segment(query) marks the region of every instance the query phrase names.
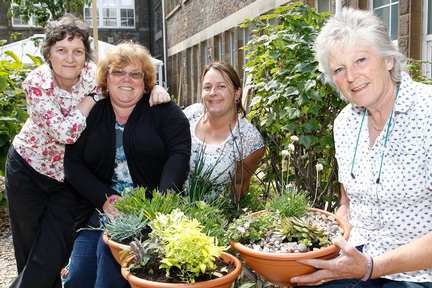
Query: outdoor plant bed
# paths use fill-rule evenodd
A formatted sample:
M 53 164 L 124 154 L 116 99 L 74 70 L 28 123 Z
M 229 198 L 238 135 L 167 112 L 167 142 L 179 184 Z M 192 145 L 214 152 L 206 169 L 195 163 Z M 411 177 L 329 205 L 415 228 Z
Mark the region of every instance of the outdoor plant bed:
M 246 264 L 258 274 L 262 276 L 272 283 L 281 286 L 292 286 L 290 279 L 295 276 L 312 273 L 316 270 L 314 267 L 296 262 L 302 259 L 331 259 L 337 257 L 339 250 L 337 246 L 331 243 L 331 239 L 341 235 L 346 241 L 349 236 L 349 224 L 339 217 L 329 212 L 318 209 L 310 208 L 307 216 L 302 217 L 301 223 L 294 229 L 294 235 L 287 232 L 292 228 L 291 224 L 287 220 L 280 230 L 269 228 L 263 237 L 256 239 L 255 243 L 231 241 L 231 246 L 239 252 Z M 268 213 L 268 211 L 261 211 L 250 214 L 253 217 L 263 217 L 263 213 Z M 308 228 L 302 225 L 308 223 Z

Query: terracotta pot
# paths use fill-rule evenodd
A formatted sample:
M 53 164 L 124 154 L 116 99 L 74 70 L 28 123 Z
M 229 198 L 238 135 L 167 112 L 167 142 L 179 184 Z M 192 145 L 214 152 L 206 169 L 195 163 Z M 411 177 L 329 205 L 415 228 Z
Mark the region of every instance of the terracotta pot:
M 109 247 L 114 257 L 119 264 L 122 265 L 123 260 L 121 257 L 120 252 L 124 250 L 125 249 L 129 248 L 129 246 L 124 244 L 119 243 L 109 239 L 106 232 L 104 232 L 103 237 L 102 235 L 103 240 Z
M 200 282 L 190 283 L 164 283 L 151 281 L 136 277 L 127 269 L 131 263 L 134 259 L 134 256 L 130 257 L 123 263 L 121 271 L 124 278 L 128 280 L 132 288 L 174 288 L 178 287 L 185 288 L 231 288 L 232 284 L 239 275 L 242 269 L 242 265 L 239 259 L 232 255 L 224 252 L 221 256 L 226 263 L 234 263 L 236 268 L 231 273 L 220 278 Z
M 246 264 L 258 274 L 262 276 L 275 285 L 286 286 L 292 286 L 290 279 L 295 276 L 308 274 L 316 271 L 317 268 L 296 262 L 297 260 L 306 259 L 331 259 L 337 257 L 340 249 L 335 245 L 328 246 L 319 250 L 301 253 L 276 253 L 257 251 L 247 247 L 238 242 L 231 241 L 231 246 L 239 252 Z M 347 241 L 350 231 L 348 223 L 332 213 L 318 209 L 309 209 L 312 211 L 318 211 L 330 216 L 334 216 L 344 232 L 343 238 Z

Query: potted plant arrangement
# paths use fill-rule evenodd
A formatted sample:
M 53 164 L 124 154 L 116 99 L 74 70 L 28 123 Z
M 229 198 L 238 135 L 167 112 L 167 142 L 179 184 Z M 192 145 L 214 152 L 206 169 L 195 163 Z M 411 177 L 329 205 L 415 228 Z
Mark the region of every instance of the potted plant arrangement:
M 323 210 L 310 208 L 310 204 L 305 194 L 290 189 L 271 197 L 266 204 L 266 210 L 243 215 L 230 224 L 227 234 L 231 240 L 231 246 L 238 251 L 245 262 L 249 267 L 272 283 L 281 286 L 291 286 L 290 279 L 295 276 L 311 273 L 316 270 L 313 267 L 299 263 L 296 260 L 313 258 L 330 259 L 338 256 L 339 248 L 330 241 L 337 236 L 342 236 L 347 240 L 349 236 L 349 226 L 345 221 L 333 214 Z
M 130 248 L 122 253 L 133 255 L 122 264 L 122 275 L 128 280 L 132 287 L 204 287 L 209 288 L 224 287 L 229 288 L 240 273 L 242 268 L 241 262 L 234 256 L 225 252 L 229 247 L 218 245 L 216 238 L 206 235 L 202 230 L 202 226 L 198 221 L 187 216 L 180 209 L 175 209 L 169 214 L 158 213 L 155 219 L 149 222 L 151 230 L 146 241 L 134 241 L 130 244 Z
M 181 200 L 179 196 L 173 193 L 162 193 L 156 190 L 151 193 L 151 197 L 148 197 L 149 192 L 144 188 L 138 187 L 124 194 L 122 201 L 118 201 L 112 204 L 122 213 L 118 216 L 109 218 L 104 215 L 101 222 L 102 227 L 105 231 L 103 235 L 103 240 L 109 247 L 114 257 L 120 265 L 123 262 L 120 256 L 120 252 L 128 247 L 131 241 L 135 239 L 147 239 L 149 230 L 148 222 L 155 218 L 157 212 L 168 213 L 178 206 Z

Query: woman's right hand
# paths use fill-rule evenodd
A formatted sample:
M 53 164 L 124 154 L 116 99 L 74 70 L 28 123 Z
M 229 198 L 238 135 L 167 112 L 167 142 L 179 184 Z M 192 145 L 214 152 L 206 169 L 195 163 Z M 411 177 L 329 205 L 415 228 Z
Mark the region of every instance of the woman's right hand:
M 111 195 L 105 202 L 102 208 L 103 212 L 112 220 L 112 216 L 113 217 L 120 215 L 120 211 L 112 205 L 114 203 L 118 201 L 122 200 L 122 197 L 117 195 Z

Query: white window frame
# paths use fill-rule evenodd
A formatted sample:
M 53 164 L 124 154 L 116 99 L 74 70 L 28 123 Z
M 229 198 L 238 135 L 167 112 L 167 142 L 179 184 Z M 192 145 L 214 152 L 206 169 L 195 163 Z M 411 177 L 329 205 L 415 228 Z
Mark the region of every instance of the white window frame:
M 428 34 L 428 23 L 432 23 L 432 15 L 428 15 L 428 11 L 432 8 L 432 0 L 424 0 L 423 2 L 424 8 L 423 8 L 426 13 L 423 13 L 423 26 L 424 36 L 423 47 L 422 60 L 427 62 L 428 63 L 423 63 L 422 66 L 421 70 L 424 72 L 424 76 L 428 78 L 432 78 L 432 63 L 431 65 L 432 59 L 432 31 L 429 31 L 430 34 Z
M 24 16 L 15 17 L 11 17 L 12 27 L 36 27 L 35 22 L 36 19 L 34 15 L 30 17 L 29 22 L 25 22 L 22 18 Z M 18 7 L 20 6 L 14 3 L 16 2 L 12 2 L 11 5 L 11 9 L 13 9 L 14 7 Z
M 393 29 L 397 29 L 396 32 L 396 38 L 391 40 L 397 40 L 398 31 L 398 19 L 396 19 L 397 21 L 395 21 L 396 25 L 396 27 L 392 27 L 392 19 L 391 8 L 394 8 L 391 6 L 397 6 L 399 5 L 399 1 L 392 2 L 394 1 L 392 0 L 387 0 L 390 2 L 388 3 L 378 7 L 374 7 L 374 0 L 369 0 L 369 6 L 375 8 L 372 8 L 374 12 L 374 14 L 379 16 L 381 19 L 381 15 L 378 15 L 376 12 L 377 9 L 386 9 L 390 10 L 389 17 L 390 18 L 388 22 L 384 19 L 382 19 L 385 23 L 387 25 L 390 36 L 392 36 L 392 33 Z M 395 16 L 398 17 L 399 17 L 399 15 Z
M 103 0 L 97 0 L 98 27 L 101 28 L 129 29 L 135 29 L 136 25 L 135 8 L 135 0 L 130 0 L 132 5 L 127 5 L 121 4 L 122 0 L 113 0 L 109 1 Z M 90 6 L 85 6 L 83 12 L 86 23 L 91 27 L 93 26 L 92 15 L 92 10 L 93 8 L 91 4 Z M 109 10 L 113 10 L 115 15 L 109 18 L 107 17 L 100 17 L 100 15 L 105 15 L 108 13 L 103 13 Z M 131 10 L 132 15 L 127 18 L 123 20 L 122 17 L 122 12 L 130 11 Z M 128 21 L 131 19 L 133 20 L 133 25 L 122 25 L 122 22 Z M 116 23 L 114 24 L 108 24 L 107 21 Z M 109 4 L 109 2 L 114 2 L 113 4 Z

